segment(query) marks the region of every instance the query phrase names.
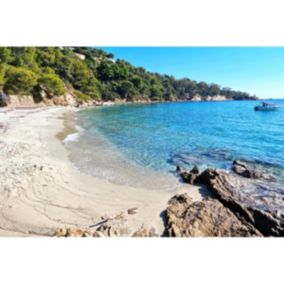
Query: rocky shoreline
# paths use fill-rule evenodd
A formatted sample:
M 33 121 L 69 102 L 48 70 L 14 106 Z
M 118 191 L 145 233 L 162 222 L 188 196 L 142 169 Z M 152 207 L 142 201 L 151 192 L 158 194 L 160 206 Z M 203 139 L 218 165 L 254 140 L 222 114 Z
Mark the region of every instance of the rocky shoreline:
M 107 106 L 111 105 L 132 104 L 144 104 L 164 102 L 211 102 L 226 101 L 230 101 L 233 99 L 229 99 L 224 96 L 218 95 L 214 97 L 202 97 L 198 94 L 190 99 L 186 100 L 179 100 L 177 99 L 169 101 L 160 101 L 142 100 L 128 101 L 125 99 L 116 99 L 113 101 L 96 101 L 98 100 L 83 101 L 79 99 L 71 93 L 67 93 L 62 96 L 56 96 L 50 97 L 46 92 L 42 91 L 41 94 L 41 98 L 38 102 L 32 95 L 10 95 L 7 100 L 6 104 L 0 106 L 5 107 L 13 108 L 22 107 L 42 107 L 59 106 L 80 107 L 84 107 Z
M 252 206 L 249 206 L 238 197 L 237 191 L 241 189 L 236 186 L 238 179 L 264 179 L 269 182 L 274 182 L 275 178 L 262 173 L 248 167 L 245 163 L 238 161 L 233 161 L 232 170 L 239 176 L 234 176 L 231 174 L 220 170 L 209 168 L 201 172 L 196 166 L 190 171 L 183 171 L 177 166 L 177 170 L 184 182 L 196 185 L 205 185 L 213 197 L 206 198 L 200 202 L 192 202 L 190 198 L 186 195 L 175 195 L 169 202 L 169 206 L 166 211 L 168 224 L 166 229 L 169 236 L 266 236 L 284 236 L 284 211 L 279 209 L 276 213 L 268 210 L 262 210 Z

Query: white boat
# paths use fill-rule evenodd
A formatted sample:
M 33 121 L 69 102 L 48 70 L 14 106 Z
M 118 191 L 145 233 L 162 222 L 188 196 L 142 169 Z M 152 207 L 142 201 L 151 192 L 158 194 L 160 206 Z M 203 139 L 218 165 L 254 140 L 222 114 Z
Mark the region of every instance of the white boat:
M 263 102 L 261 104 L 254 107 L 254 110 L 257 111 L 272 111 L 277 110 L 280 106 L 275 104 Z

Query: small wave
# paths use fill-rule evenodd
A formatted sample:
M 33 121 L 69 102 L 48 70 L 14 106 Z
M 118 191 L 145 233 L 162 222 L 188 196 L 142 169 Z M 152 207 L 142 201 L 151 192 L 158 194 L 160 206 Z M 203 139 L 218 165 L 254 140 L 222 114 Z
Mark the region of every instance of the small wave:
M 67 136 L 63 141 L 64 144 L 67 144 L 71 142 L 78 141 L 80 135 L 77 131 L 76 133 L 72 133 Z
M 75 130 L 76 128 L 77 132 L 69 134 L 63 141 L 64 144 L 69 144 L 67 143 L 78 141 L 80 136 L 82 135 L 85 130 L 83 130 L 85 129 L 79 126 L 80 125 L 75 125 Z

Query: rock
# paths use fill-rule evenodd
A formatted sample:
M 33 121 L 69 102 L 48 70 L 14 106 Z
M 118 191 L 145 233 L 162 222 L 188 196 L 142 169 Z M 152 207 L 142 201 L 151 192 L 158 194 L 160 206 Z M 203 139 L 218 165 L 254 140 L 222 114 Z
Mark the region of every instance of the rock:
M 276 180 L 276 178 L 274 176 L 265 174 L 260 172 L 259 170 L 251 168 L 247 164 L 243 162 L 238 160 L 234 160 L 232 166 L 232 171 L 239 175 L 247 178 L 258 179 L 262 179 L 266 181 L 273 182 L 277 181 Z
M 103 233 L 99 231 L 94 231 L 92 235 L 94 237 L 105 237 Z
M 183 181 L 190 184 L 194 184 L 197 177 L 197 175 L 189 172 L 183 172 L 179 175 L 182 177 Z
M 67 229 L 65 228 L 59 228 L 61 229 L 57 229 L 55 232 L 54 236 L 59 237 L 66 237 L 67 235 Z
M 52 97 L 52 101 L 54 105 L 58 105 L 67 106 L 68 104 L 66 101 L 64 96 L 59 96 L 55 95 Z
M 200 172 L 199 168 L 197 168 L 199 167 L 195 165 L 190 172 L 194 174 L 199 174 Z
M 103 233 L 104 236 L 108 237 L 112 237 L 125 236 L 129 235 L 129 228 L 126 222 L 128 220 L 126 220 L 123 212 L 121 212 L 121 213 L 112 218 L 106 218 L 97 229 L 97 231 Z
M 127 214 L 132 215 L 137 214 L 136 210 L 138 209 L 136 208 L 131 208 L 127 210 Z
M 70 237 L 83 237 L 84 233 L 84 231 L 80 229 L 67 229 L 67 235 L 65 236 Z
M 226 237 L 233 236 L 261 236 L 261 234 L 242 223 L 230 210 L 222 205 L 222 203 L 215 199 L 209 198 L 202 201 L 197 201 L 193 202 L 191 198 L 186 194 L 180 194 L 182 195 L 177 195 L 170 199 L 168 207 L 166 211 L 167 226 L 166 229 L 167 235 L 171 237 L 203 237 L 222 236 Z
M 229 181 L 230 175 L 224 172 L 219 171 L 215 169 L 207 169 L 197 177 L 196 182 L 200 184 L 206 185 L 208 190 L 210 190 L 220 202 L 238 217 L 242 222 L 260 232 L 265 236 L 278 236 L 283 234 L 283 227 L 280 226 L 280 222 L 269 212 L 262 211 L 254 208 L 248 208 L 242 204 L 238 201 L 236 199 L 232 193 L 231 185 Z
M 181 168 L 178 164 L 176 167 L 176 171 L 179 175 L 182 171 Z
M 240 218 L 244 218 L 246 221 L 251 222 L 253 221 L 251 214 L 249 213 L 247 209 L 235 200 L 231 191 L 231 185 L 228 180 L 229 176 L 227 173 L 219 171 L 218 170 L 209 168 L 200 174 L 196 179 L 196 183 L 205 185 L 209 191 L 211 191 L 219 201 L 233 212 Z
M 61 228 L 57 230 L 56 229 L 54 236 L 59 237 L 89 237 L 93 236 L 93 233 L 87 230 L 85 230 L 77 228 Z
M 278 219 L 273 216 L 270 212 L 262 211 L 258 209 L 254 208 L 248 208 L 248 209 L 252 214 L 254 221 L 254 225 L 261 231 L 264 236 L 284 236 L 284 224 Z
M 253 178 L 257 179 L 262 177 L 261 173 L 255 170 L 248 168 L 248 166 L 244 163 L 240 161 L 236 160 L 234 160 L 232 166 L 232 170 L 237 174 L 247 178 Z
M 9 97 L 5 94 L 6 93 L 0 92 L 0 107 L 4 107 L 8 105 L 9 101 Z
M 191 171 L 187 172 L 181 172 L 180 175 L 182 177 L 183 181 L 190 184 L 194 184 L 197 177 L 200 172 L 199 168 L 196 166 L 194 166 Z
M 132 234 L 132 237 L 157 237 L 160 235 L 156 234 L 155 228 L 152 227 L 150 230 L 148 230 L 142 226 L 139 230 Z

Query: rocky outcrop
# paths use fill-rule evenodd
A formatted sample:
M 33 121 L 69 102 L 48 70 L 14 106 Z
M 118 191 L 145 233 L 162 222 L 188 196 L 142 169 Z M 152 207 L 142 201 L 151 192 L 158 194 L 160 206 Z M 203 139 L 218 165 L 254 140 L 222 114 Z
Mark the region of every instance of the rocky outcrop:
M 191 101 L 202 101 L 203 100 L 201 96 L 198 94 L 194 95 L 191 99 Z
M 243 162 L 238 160 L 234 160 L 232 166 L 232 168 L 233 172 L 241 176 L 248 178 L 257 179 L 261 179 L 266 181 L 275 182 L 276 180 L 276 178 L 271 175 L 269 175 L 265 174 L 258 170 L 248 166 L 247 164 Z
M 265 236 L 284 236 L 284 223 L 270 212 L 257 209 L 256 208 L 248 207 L 243 204 L 237 199 L 233 193 L 234 191 L 230 178 L 230 174 L 225 172 L 214 169 L 209 168 L 204 171 L 200 174 L 194 179 L 194 183 L 199 184 L 205 185 L 210 192 L 213 193 L 214 198 L 218 200 L 222 205 L 228 209 L 248 228 L 252 231 L 254 230 L 259 232 Z M 184 176 L 185 174 L 181 172 L 181 176 Z
M 197 201 L 193 202 L 191 198 L 186 194 L 180 194 L 182 195 L 177 195 L 170 199 L 168 207 L 166 211 L 167 225 L 166 231 L 168 236 L 173 237 L 211 237 L 215 236 L 230 237 L 236 237 L 243 236 L 241 237 L 254 236 L 262 236 L 259 232 L 252 227 L 241 222 L 232 212 L 216 199 L 209 198 L 202 201 Z
M 7 95 L 3 92 L 0 91 L 0 107 L 4 107 L 8 105 L 9 101 L 9 99 Z
M 221 95 L 209 96 L 201 96 L 200 94 L 196 94 L 189 100 L 192 101 L 223 101 L 230 100 L 225 96 Z
M 34 101 L 33 96 L 29 95 L 10 95 L 9 98 L 9 104 L 7 104 L 11 107 L 32 107 L 36 106 L 35 102 Z
M 188 172 L 184 171 L 183 173 L 180 168 L 177 168 L 177 172 L 180 172 L 180 175 L 184 182 L 191 184 L 195 184 L 194 183 L 196 179 L 200 173 L 200 171 L 198 167 L 196 166 L 194 166 L 192 170 Z
M 206 97 L 206 101 L 224 101 L 229 100 L 228 98 L 222 95 L 217 95 L 213 96 L 208 96 Z

